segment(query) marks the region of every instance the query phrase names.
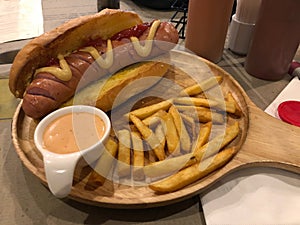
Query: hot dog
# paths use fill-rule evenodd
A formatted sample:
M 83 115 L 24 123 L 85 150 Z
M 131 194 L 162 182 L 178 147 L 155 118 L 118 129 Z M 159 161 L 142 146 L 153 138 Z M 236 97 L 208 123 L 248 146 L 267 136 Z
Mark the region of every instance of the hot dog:
M 83 88 L 108 74 L 112 74 L 124 67 L 160 54 L 172 48 L 178 41 L 178 33 L 172 24 L 166 22 L 154 21 L 150 23 L 144 23 L 136 13 L 119 10 L 106 9 L 94 15 L 81 17 L 70 21 L 53 30 L 38 37 L 27 44 L 17 55 L 12 65 L 10 73 L 9 86 L 12 93 L 19 98 L 23 98 L 22 105 L 25 114 L 35 119 L 39 119 L 60 106 L 72 97 L 78 88 Z M 161 41 L 164 43 L 171 43 L 174 45 L 162 44 L 164 45 L 156 44 L 152 40 Z M 157 74 L 161 77 L 166 72 L 165 68 L 160 70 Z M 147 70 L 151 69 L 154 64 L 149 65 Z M 135 68 L 137 75 L 139 69 Z M 105 110 L 110 110 L 107 106 Z

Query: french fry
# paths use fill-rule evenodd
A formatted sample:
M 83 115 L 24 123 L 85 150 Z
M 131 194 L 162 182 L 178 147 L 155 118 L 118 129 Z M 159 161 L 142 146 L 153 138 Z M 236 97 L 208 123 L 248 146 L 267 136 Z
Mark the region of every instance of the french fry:
M 226 163 L 232 158 L 236 151 L 235 147 L 231 147 L 223 150 L 211 158 L 209 158 L 202 162 L 194 164 L 166 178 L 153 183 L 148 186 L 156 192 L 162 193 L 173 192 L 182 188 L 204 177 L 222 166 Z M 202 168 L 201 164 L 209 164 L 206 166 Z
M 170 173 L 179 171 L 181 169 L 185 168 L 190 160 L 192 156 L 192 153 L 188 153 L 183 155 L 171 158 L 166 159 L 162 161 L 157 161 L 145 166 L 143 169 L 146 176 L 152 178 L 159 177 L 170 174 Z
M 160 110 L 155 113 L 149 116 L 142 120 L 143 123 L 149 127 L 155 126 L 156 125 L 160 122 L 162 118 L 166 113 L 166 111 L 162 110 Z
M 130 155 L 131 141 L 131 136 L 129 131 L 125 129 L 117 131 L 117 135 L 119 140 L 118 155 L 118 174 L 120 177 L 124 177 L 130 175 L 130 169 L 131 171 L 130 165 L 131 153 Z
M 205 110 L 203 109 L 198 108 L 196 111 L 197 111 L 197 115 L 200 122 L 204 123 L 212 121 L 213 123 L 222 124 L 225 122 L 224 115 L 220 113 L 213 111 L 212 111 L 209 109 L 205 108 Z
M 196 111 L 197 108 L 203 109 L 207 109 L 206 108 L 202 106 L 203 107 L 198 106 L 188 105 L 176 105 L 176 109 L 181 112 L 187 112 L 191 114 L 193 112 L 191 111 Z
M 242 111 L 239 105 L 233 96 L 231 92 L 228 92 L 226 96 L 227 101 L 232 104 L 234 105 L 234 109 L 235 109 L 232 113 L 238 116 L 241 116 L 242 115 Z
M 193 155 L 198 161 L 200 161 L 211 156 L 215 154 L 223 148 L 233 140 L 238 135 L 239 131 L 239 124 L 236 120 L 233 125 L 228 126 L 225 131 L 225 134 L 221 134 L 217 136 L 210 141 L 206 143 L 206 144 L 199 148 L 195 148 Z
M 145 124 L 145 125 L 151 128 L 155 127 L 160 121 L 161 119 L 159 116 L 158 117 L 156 112 L 154 115 L 148 117 L 141 121 Z
M 169 110 L 169 112 L 173 119 L 177 131 L 178 137 L 179 135 L 181 149 L 186 152 L 188 152 L 191 148 L 191 139 L 189 134 L 181 117 L 181 116 L 175 107 L 176 106 L 171 106 Z
M 164 150 L 161 145 L 159 140 L 156 135 L 152 132 L 152 130 L 145 125 L 139 118 L 132 114 L 130 114 L 130 119 L 139 131 L 144 139 L 147 141 L 150 146 L 154 151 L 156 156 L 159 160 L 164 160 L 165 158 L 165 154 Z
M 180 96 L 184 96 L 188 95 L 191 96 L 199 94 L 215 86 L 220 83 L 221 83 L 222 79 L 223 79 L 222 76 L 214 76 L 216 77 L 211 77 L 199 83 L 192 86 L 188 87 L 180 92 L 179 94 Z
M 213 104 L 212 103 L 211 107 L 216 109 L 218 110 L 225 111 L 229 113 L 235 114 L 237 108 L 234 102 L 230 101 L 228 101 L 227 97 L 223 98 L 218 98 L 211 96 L 210 97 L 208 93 L 206 96 Z
M 143 168 L 145 163 L 144 156 L 144 152 L 143 141 L 141 138 L 140 133 L 136 132 L 131 132 L 131 138 L 133 153 L 133 163 L 132 161 L 133 169 L 133 179 L 136 180 L 143 180 L 144 178 Z
M 155 162 L 150 164 L 145 167 L 144 168 L 144 172 L 147 177 L 159 177 L 187 167 L 197 162 L 197 159 L 192 155 L 195 153 L 189 153 L 183 155 L 163 160 L 164 161 Z M 201 126 L 198 137 L 195 144 L 195 149 L 200 148 L 207 142 L 211 131 L 212 126 L 212 122 L 209 122 Z
M 209 99 L 197 97 L 178 97 L 180 98 L 175 98 L 173 101 L 175 105 L 177 104 L 181 105 L 196 106 L 206 107 L 209 108 L 218 105 L 218 102 Z
M 165 100 L 155 104 L 139 108 L 125 115 L 132 122 L 130 126 L 131 133 L 127 130 L 122 130 L 118 132 L 119 144 L 117 148 L 119 151 L 117 157 L 119 161 L 117 171 L 120 177 L 129 176 L 132 165 L 132 175 L 134 180 L 144 180 L 145 178 L 164 178 L 149 185 L 151 189 L 157 192 L 163 193 L 175 191 L 184 187 L 196 181 L 222 166 L 229 161 L 236 151 L 236 147 L 233 143 L 229 145 L 238 135 L 240 130 L 238 120 L 233 120 L 242 115 L 242 111 L 239 105 L 233 96 L 231 92 L 227 93 L 225 99 L 217 99 L 209 97 L 209 93 L 202 97 L 199 94 L 221 83 L 223 78 L 222 76 L 217 76 L 206 79 L 196 85 L 189 87 L 180 92 L 180 96 L 173 99 Z M 209 140 L 212 130 L 212 124 L 223 124 L 228 123 L 224 133 L 217 135 L 213 132 L 213 138 Z M 132 146 L 132 157 L 130 152 Z M 181 153 L 186 153 L 183 155 L 178 155 Z M 227 149 L 223 149 L 228 145 Z
M 233 114 L 237 114 L 238 112 L 238 108 L 235 102 L 235 100 L 230 96 L 228 96 L 228 100 L 224 99 L 216 99 L 212 98 L 188 97 L 183 97 L 174 99 L 174 103 L 179 105 L 181 106 L 177 106 L 183 110 L 186 109 L 190 108 L 184 106 L 193 106 L 200 107 L 213 108 L 228 112 Z
M 164 131 L 163 124 L 161 123 L 159 124 L 158 124 L 155 130 L 155 134 L 160 142 L 161 146 L 162 144 L 161 148 L 164 149 L 165 147 L 166 139 Z
M 112 168 L 113 164 L 113 162 L 117 153 L 118 148 L 118 144 L 111 138 L 110 137 L 105 145 L 105 149 L 103 153 L 100 157 L 96 165 L 90 175 L 88 179 L 88 185 L 94 188 L 96 188 L 102 185 L 105 181 L 107 176 Z
M 194 119 L 190 116 L 180 113 L 181 118 L 182 116 L 183 121 L 185 121 L 189 127 L 193 127 L 195 123 Z
M 196 146 L 195 144 L 195 149 L 201 148 L 204 144 L 206 144 L 209 138 L 211 131 L 212 126 L 212 122 L 207 122 L 209 123 L 206 123 L 200 127 L 200 129 L 198 137 L 196 143 L 195 141 Z
M 180 107 L 176 107 L 178 108 L 176 109 L 183 110 L 182 113 L 183 113 L 194 118 L 199 122 L 202 123 L 206 123 L 211 121 L 214 123 L 221 124 L 225 122 L 223 114 L 210 110 L 209 108 L 201 107 L 185 106 L 184 108 Z
M 197 129 L 198 131 L 199 125 L 199 124 L 194 122 L 196 121 L 191 117 L 182 113 L 180 113 L 180 117 L 181 116 L 183 120 L 186 125 L 187 129 L 190 129 L 190 132 L 193 138 L 192 137 L 192 142 L 195 138 L 197 133 L 196 130 Z
M 148 117 L 153 114 L 160 110 L 168 110 L 168 108 L 172 105 L 172 101 L 171 99 L 169 100 L 162 101 L 160 102 L 155 104 L 140 108 L 130 112 L 130 114 L 134 115 L 140 119 L 144 119 L 144 118 Z
M 180 141 L 177 132 L 174 122 L 174 121 L 170 113 L 166 113 L 162 118 L 165 124 L 165 132 L 167 148 L 169 153 L 172 154 L 172 153 L 177 154 L 180 152 Z
M 230 113 L 235 114 L 237 109 L 234 103 L 232 102 L 226 101 L 222 102 L 221 100 L 217 106 L 216 104 L 216 108 L 219 109 L 223 110 Z
M 208 94 L 206 97 L 210 99 L 213 103 L 211 106 L 211 107 L 222 110 L 237 116 L 239 117 L 242 116 L 242 111 L 238 103 L 230 91 L 225 95 L 225 99 L 219 99 L 212 97 L 211 98 Z
M 192 148 L 193 152 L 194 152 L 198 149 L 199 149 L 203 146 L 208 142 L 212 127 L 212 122 L 208 122 L 207 124 L 201 125 L 197 138 L 194 143 L 193 147 Z M 186 164 L 185 167 L 187 167 L 197 162 L 198 160 L 198 159 L 194 157 L 195 152 L 192 156 L 190 159 Z
M 148 157 L 148 163 L 146 163 L 147 165 L 157 161 L 157 158 L 155 154 L 154 150 L 149 150 L 147 151 Z
M 211 98 L 189 97 L 174 98 L 174 104 L 179 104 L 178 108 L 182 110 L 186 110 L 189 109 L 189 106 L 198 106 L 202 107 L 219 109 L 233 114 L 240 115 L 241 110 L 230 92 L 226 95 L 225 100 L 223 100 Z

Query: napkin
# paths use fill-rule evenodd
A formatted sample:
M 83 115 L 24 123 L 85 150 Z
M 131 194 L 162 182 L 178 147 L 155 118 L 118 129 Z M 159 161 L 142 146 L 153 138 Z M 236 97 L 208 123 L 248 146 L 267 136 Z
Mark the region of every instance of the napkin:
M 247 169 L 235 172 L 215 184 L 212 190 L 200 196 L 207 225 L 223 225 L 227 224 L 234 225 L 300 225 L 300 175 L 278 169 L 270 168 L 254 168 L 252 169 Z M 277 106 L 282 102 L 288 100 L 300 100 L 300 81 L 296 76 L 266 109 L 266 113 L 278 118 L 277 111 Z
M 0 43 L 17 40 L 30 38 L 35 37 L 43 33 L 43 20 L 42 5 L 41 0 L 8 0 L 10 1 L 4 0 L 0 0 Z
M 294 77 L 284 89 L 275 99 L 265 110 L 265 112 L 276 118 L 280 119 L 278 114 L 277 109 L 280 104 L 281 103 L 288 100 L 295 100 L 300 101 L 300 81 L 298 77 Z

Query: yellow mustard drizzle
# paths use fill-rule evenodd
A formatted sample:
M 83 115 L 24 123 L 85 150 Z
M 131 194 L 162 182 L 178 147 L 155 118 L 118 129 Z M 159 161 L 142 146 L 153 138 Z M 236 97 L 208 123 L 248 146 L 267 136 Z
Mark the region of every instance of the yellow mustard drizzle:
M 104 58 L 100 55 L 96 48 L 95 48 L 91 46 L 80 49 L 80 51 L 89 52 L 96 61 L 99 65 L 101 67 L 105 69 L 107 69 L 111 67 L 113 63 L 113 57 L 112 44 L 110 39 L 108 39 L 107 42 L 107 46 L 106 57 Z
M 154 21 L 151 27 L 148 35 L 145 41 L 145 45 L 143 47 L 140 43 L 139 39 L 136 37 L 131 37 L 130 39 L 134 47 L 134 48 L 139 55 L 143 57 L 146 57 L 151 53 L 153 40 L 157 30 L 160 24 L 160 22 L 161 21 L 157 20 L 155 21 Z
M 44 67 L 40 68 L 35 71 L 35 76 L 37 73 L 44 72 L 48 72 L 52 74 L 59 79 L 63 81 L 67 81 L 71 79 L 72 75 L 71 69 L 70 68 L 68 64 L 64 58 L 65 57 L 61 54 L 58 55 L 58 56 L 60 67 L 61 68 L 55 67 Z
M 160 20 L 155 20 L 152 24 L 148 35 L 145 41 L 145 45 L 141 45 L 139 39 L 136 37 L 131 37 L 130 39 L 132 43 L 134 48 L 139 55 L 143 57 L 147 57 L 151 53 L 152 47 L 152 41 L 160 24 Z M 72 73 L 70 68 L 63 55 L 62 54 L 58 54 L 59 63 L 61 68 L 55 67 L 44 67 L 40 68 L 35 71 L 35 75 L 41 72 L 48 72 L 60 79 L 64 81 L 69 81 L 72 77 Z M 96 48 L 89 46 L 79 50 L 90 53 L 91 55 L 102 68 L 107 69 L 111 67 L 113 63 L 113 56 L 112 43 L 109 38 L 107 41 L 107 46 L 106 57 L 104 58 L 100 55 Z

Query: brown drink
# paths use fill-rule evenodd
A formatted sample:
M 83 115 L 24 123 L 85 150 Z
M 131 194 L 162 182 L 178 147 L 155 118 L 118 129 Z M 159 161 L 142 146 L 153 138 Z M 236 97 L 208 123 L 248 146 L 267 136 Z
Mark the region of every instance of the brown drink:
M 300 41 L 300 0 L 262 0 L 262 4 L 260 9 L 253 36 L 252 42 L 249 49 L 248 55 L 246 59 L 245 68 L 248 73 L 258 78 L 269 80 L 280 80 L 288 72 L 290 64 L 292 61 L 299 45 Z
M 234 1 L 232 0 L 189 0 L 188 16 L 187 29 L 186 34 L 185 47 L 190 50 L 196 54 L 216 63 L 220 61 L 223 51 L 231 14 Z

